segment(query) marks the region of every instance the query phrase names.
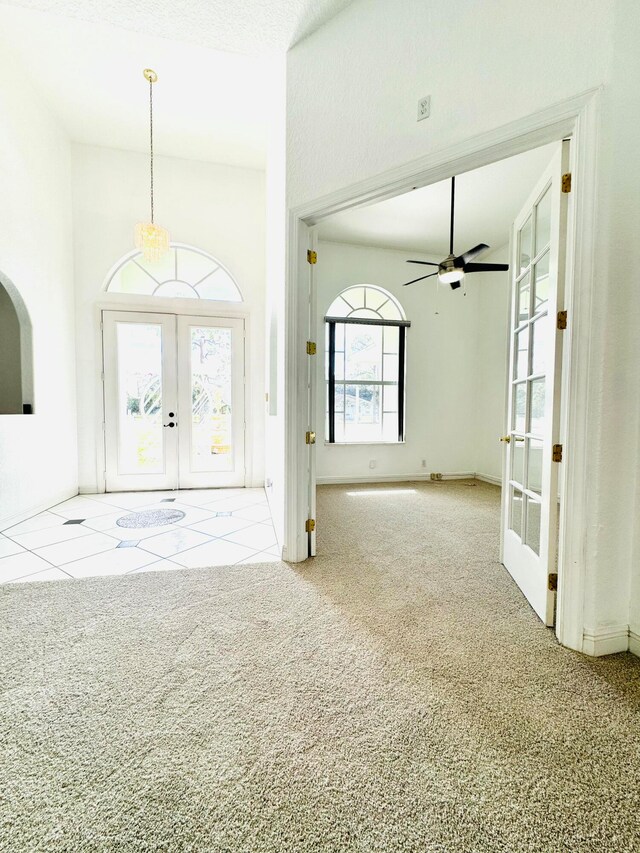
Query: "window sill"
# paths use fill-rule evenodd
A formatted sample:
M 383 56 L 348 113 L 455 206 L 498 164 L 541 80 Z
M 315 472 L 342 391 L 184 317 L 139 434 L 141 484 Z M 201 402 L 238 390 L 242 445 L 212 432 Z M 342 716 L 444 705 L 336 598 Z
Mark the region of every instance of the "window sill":
M 400 441 L 388 441 L 342 442 L 331 442 L 325 441 L 324 444 L 327 447 L 332 447 L 339 446 L 343 447 L 362 446 L 400 446 L 406 444 L 406 440 Z

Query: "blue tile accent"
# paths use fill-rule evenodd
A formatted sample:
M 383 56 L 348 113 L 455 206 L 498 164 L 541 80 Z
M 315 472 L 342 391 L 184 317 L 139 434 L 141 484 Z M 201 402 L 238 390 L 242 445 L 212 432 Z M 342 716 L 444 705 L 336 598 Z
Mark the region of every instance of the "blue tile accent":
M 139 543 L 140 540 L 123 540 L 118 543 L 116 547 L 119 548 L 125 548 L 136 547 Z

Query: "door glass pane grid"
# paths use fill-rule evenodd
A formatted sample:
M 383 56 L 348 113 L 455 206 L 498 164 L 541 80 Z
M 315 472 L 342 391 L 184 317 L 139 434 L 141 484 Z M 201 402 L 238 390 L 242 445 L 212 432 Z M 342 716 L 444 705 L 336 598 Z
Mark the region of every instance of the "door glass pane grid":
M 230 457 L 233 451 L 232 356 L 232 329 L 223 327 L 191 326 L 190 331 L 191 353 L 191 381 L 190 385 L 191 413 L 191 463 L 193 471 L 206 471 L 212 469 L 212 462 L 216 457 L 225 456 Z
M 165 472 L 163 423 L 162 352 L 162 326 L 158 324 L 122 322 L 116 323 L 118 417 L 118 471 L 119 475 L 138 474 L 159 474 Z

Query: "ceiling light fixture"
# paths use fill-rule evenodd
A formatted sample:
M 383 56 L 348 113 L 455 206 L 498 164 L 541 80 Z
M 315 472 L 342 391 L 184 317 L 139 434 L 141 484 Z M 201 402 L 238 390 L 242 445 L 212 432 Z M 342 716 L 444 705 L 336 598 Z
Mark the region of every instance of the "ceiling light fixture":
M 158 76 L 154 70 L 148 68 L 143 70 L 143 75 L 149 83 L 149 117 L 150 139 L 150 222 L 143 222 L 135 225 L 135 246 L 142 251 L 144 259 L 150 262 L 156 262 L 169 250 L 169 234 L 166 229 L 154 223 L 154 160 L 153 137 L 153 84 L 157 82 Z

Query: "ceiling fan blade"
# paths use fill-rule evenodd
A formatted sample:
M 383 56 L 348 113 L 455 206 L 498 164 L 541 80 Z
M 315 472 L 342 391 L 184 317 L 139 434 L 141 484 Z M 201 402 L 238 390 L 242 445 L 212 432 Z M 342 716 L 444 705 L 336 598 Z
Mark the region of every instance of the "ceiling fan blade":
M 469 264 L 465 264 L 464 269 L 465 273 L 492 271 L 506 271 L 510 268 L 508 264 L 478 263 L 471 263 Z
M 421 281 L 430 277 L 432 277 L 438 275 L 438 271 L 433 273 L 429 274 L 405 283 L 404 284 L 403 286 L 407 286 L 414 283 Z
M 405 262 L 410 263 L 425 265 L 429 265 L 439 267 L 439 264 L 434 262 L 429 262 L 417 260 L 408 260 Z
M 476 257 L 486 250 L 490 248 L 487 244 L 481 243 L 464 253 L 454 259 L 454 263 L 456 267 L 464 267 Z

